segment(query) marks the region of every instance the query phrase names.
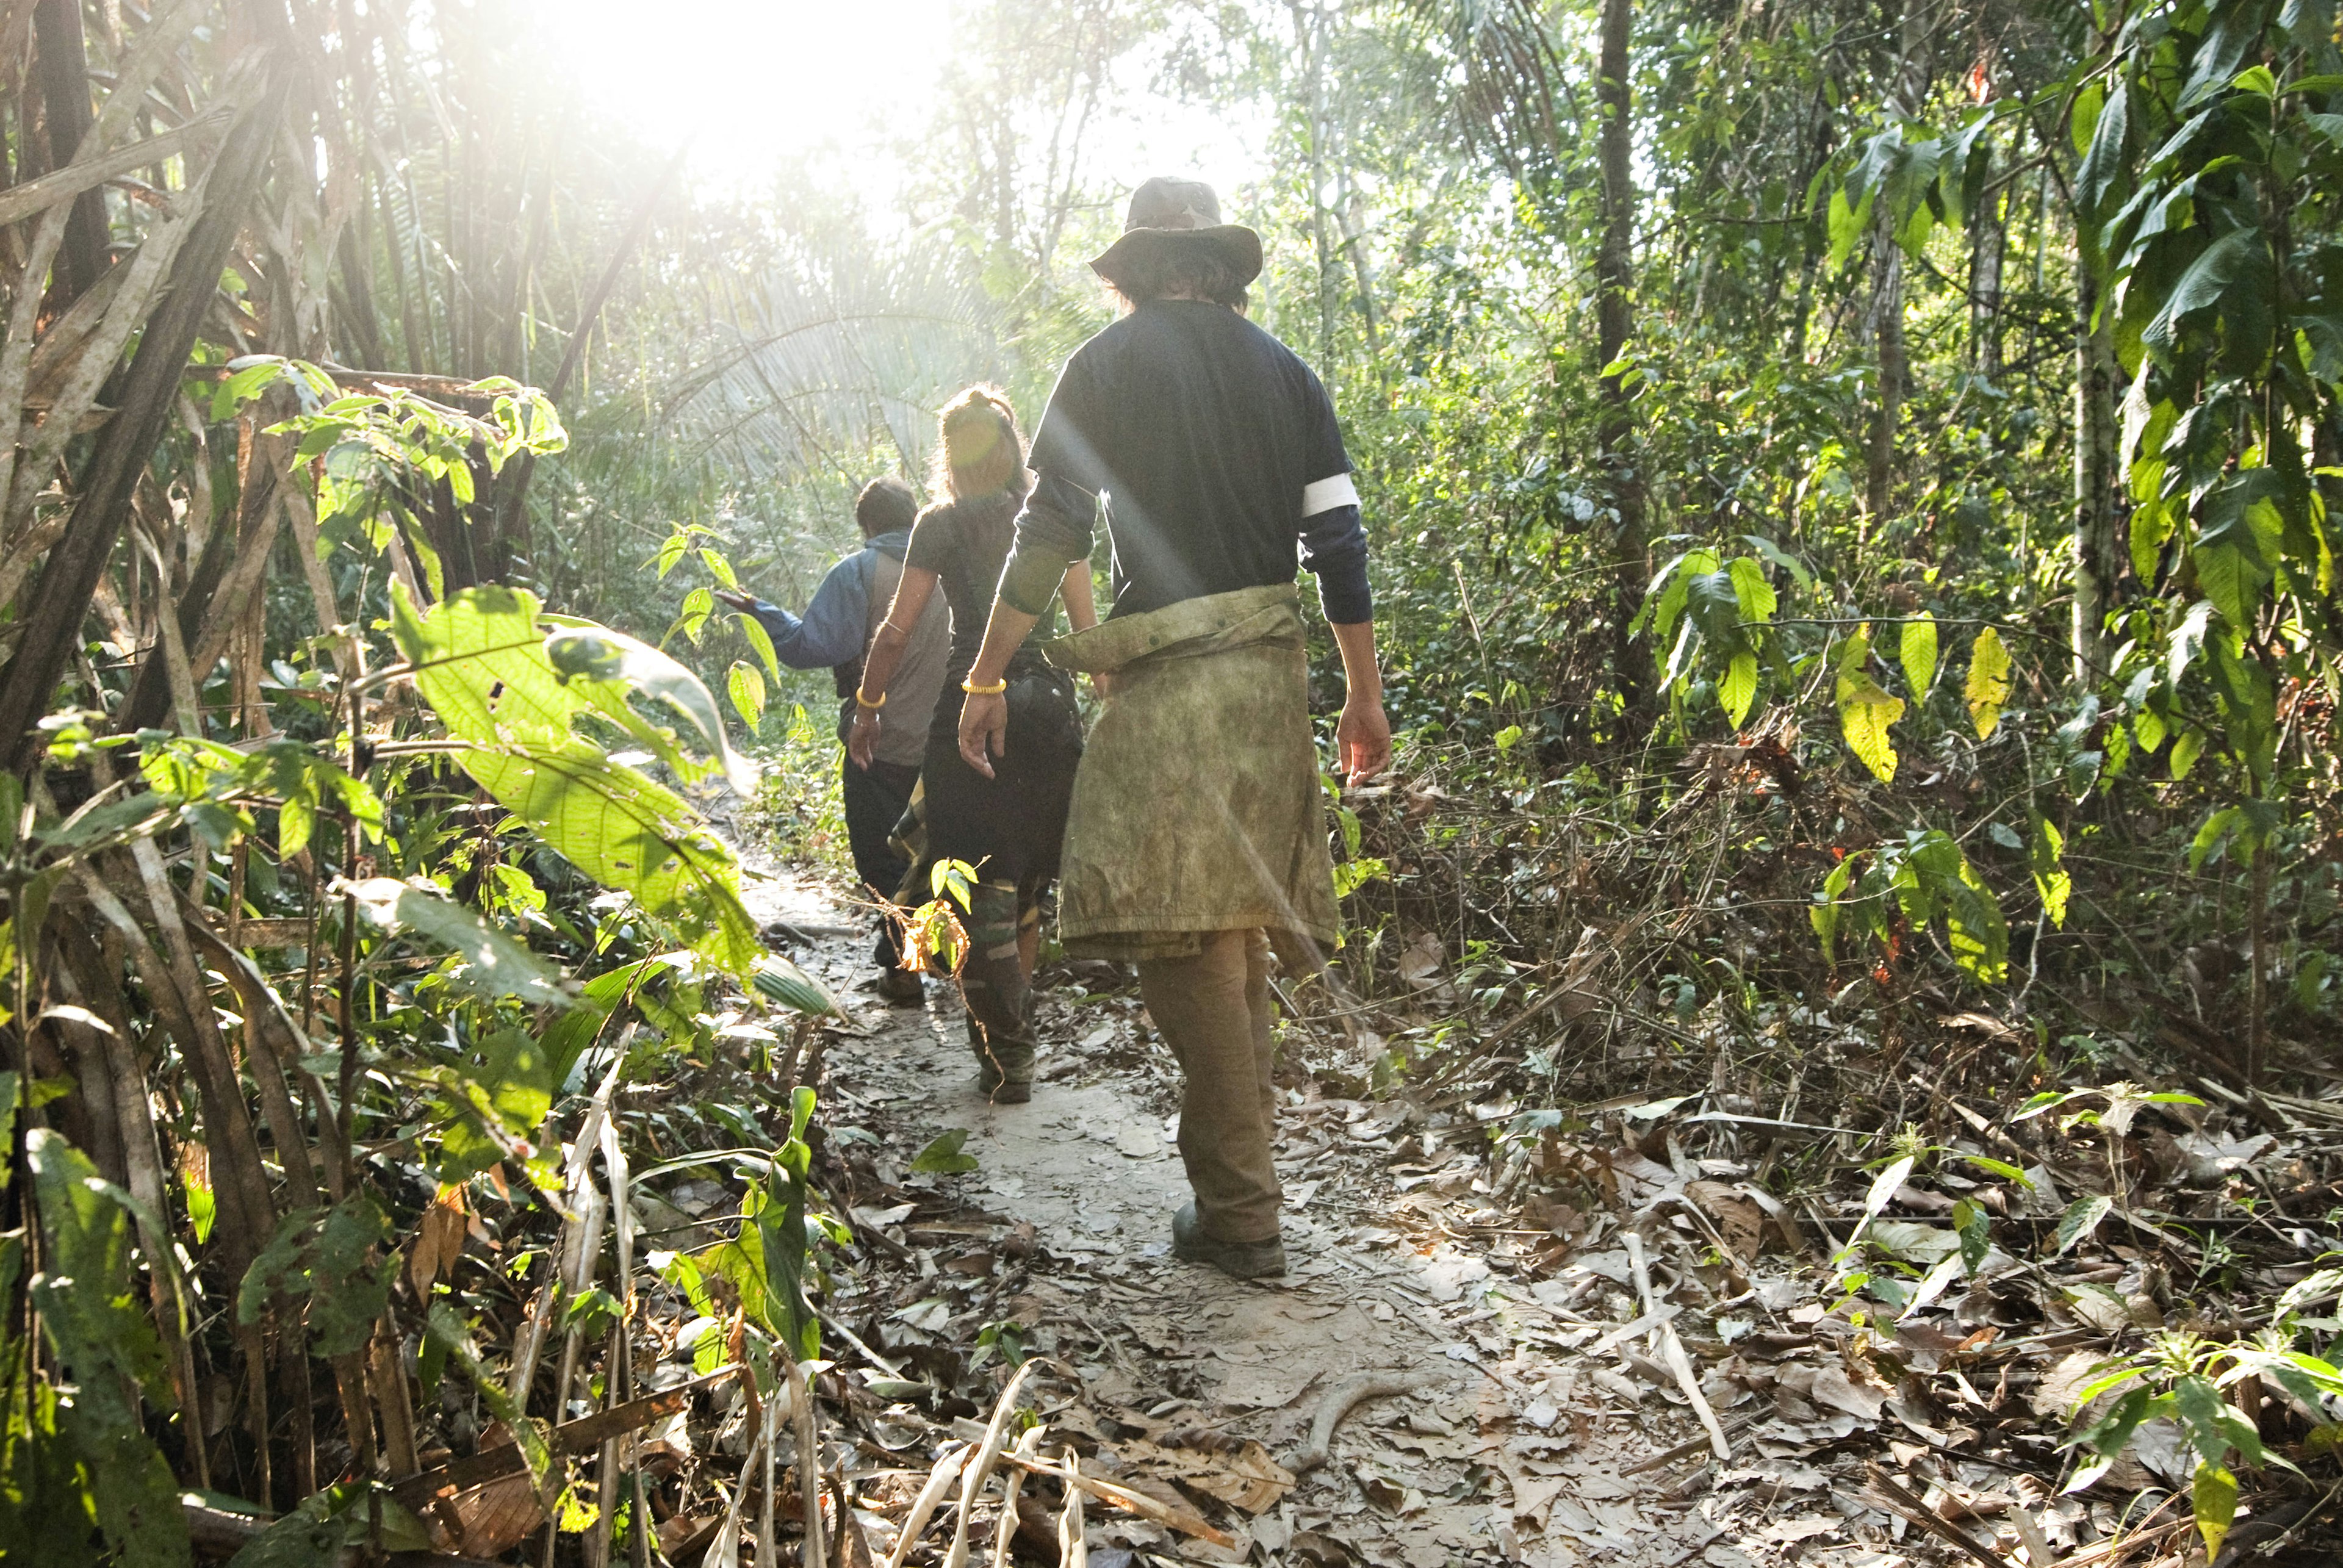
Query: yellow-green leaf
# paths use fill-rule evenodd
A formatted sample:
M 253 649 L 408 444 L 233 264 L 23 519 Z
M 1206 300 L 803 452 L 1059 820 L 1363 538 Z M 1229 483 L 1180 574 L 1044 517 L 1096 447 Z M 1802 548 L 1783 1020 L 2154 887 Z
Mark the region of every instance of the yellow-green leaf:
M 1903 623 L 1898 655 L 1913 701 L 1923 701 L 1933 683 L 1938 659 L 1938 633 L 1934 618 L 1924 611 L 1919 617 Z
M 2191 726 L 2181 733 L 2174 741 L 2169 759 L 2172 778 L 2177 780 L 2185 779 L 2188 775 L 2205 747 L 2207 736 L 2202 729 Z
M 1906 713 L 1906 702 L 1883 689 L 1869 675 L 1842 668 L 1837 679 L 1837 698 L 1843 732 L 1848 747 L 1881 782 L 1892 782 L 1898 762 L 1887 729 Z
M 2208 1561 L 2217 1559 L 2235 1516 L 2238 1488 L 2234 1475 L 2223 1466 L 2207 1462 L 2199 1464 L 2196 1473 L 2192 1494 L 2194 1517 L 2205 1543 Z
M 745 661 L 735 661 L 729 671 L 727 680 L 728 693 L 734 707 L 752 732 L 759 726 L 767 695 L 763 675 L 756 667 Z
M 1998 723 L 2001 710 L 2009 695 L 2012 661 L 1996 630 L 1989 626 L 1979 632 L 1973 646 L 1972 658 L 1965 686 L 1965 697 L 1974 723 L 1981 739 L 1989 739 Z
M 2072 888 L 2072 877 L 2063 867 L 2063 835 L 2047 818 L 2037 819 L 2029 849 L 2030 869 L 2045 910 L 2055 927 L 2063 930 Z
M 2143 709 L 2134 717 L 2134 729 L 2137 741 L 2143 750 L 2152 754 L 2161 747 L 2167 736 L 2167 729 L 2163 719 L 2152 709 Z
M 1754 653 L 1744 651 L 1734 656 L 1717 689 L 1721 706 L 1736 729 L 1741 728 L 1754 702 L 1757 683 L 1757 663 Z

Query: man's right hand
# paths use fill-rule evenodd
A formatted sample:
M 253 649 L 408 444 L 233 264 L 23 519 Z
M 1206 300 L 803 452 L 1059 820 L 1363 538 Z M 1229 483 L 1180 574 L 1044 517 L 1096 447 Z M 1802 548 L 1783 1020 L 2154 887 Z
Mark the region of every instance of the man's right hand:
M 754 596 L 738 588 L 719 588 L 712 590 L 712 596 L 719 602 L 740 613 L 752 613 L 757 600 Z
M 867 771 L 871 765 L 882 722 L 880 713 L 874 709 L 858 707 L 847 740 L 847 754 L 857 767 Z
M 1390 767 L 1393 749 L 1388 719 L 1379 696 L 1367 696 L 1354 692 L 1345 701 L 1336 729 L 1340 768 L 1351 787 L 1362 786 Z

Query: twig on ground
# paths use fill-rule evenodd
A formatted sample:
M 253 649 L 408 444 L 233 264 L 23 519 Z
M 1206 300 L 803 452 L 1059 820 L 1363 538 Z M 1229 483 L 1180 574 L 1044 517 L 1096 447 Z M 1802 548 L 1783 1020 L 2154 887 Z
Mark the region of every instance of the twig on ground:
M 1004 1462 L 1034 1474 L 1048 1475 L 1092 1497 L 1192 1537 L 1233 1549 L 1236 1539 L 1207 1523 L 1198 1516 L 1172 1507 L 1149 1495 L 1041 1461 L 1011 1453 L 1001 1456 Z
M 784 1356 L 791 1398 L 796 1452 L 803 1500 L 804 1568 L 824 1568 L 829 1559 L 824 1547 L 820 1496 L 821 1473 L 818 1416 L 808 1378 L 793 1356 Z
M 1924 1501 L 1896 1482 L 1875 1462 L 1866 1461 L 1865 1468 L 1867 1482 L 1875 1494 L 1892 1509 L 1930 1534 L 1968 1554 L 1986 1568 L 2012 1568 L 2007 1560 L 1978 1545 L 1973 1539 L 1927 1508 Z
M 1333 1430 L 1353 1406 L 1367 1400 L 1412 1392 L 1426 1384 L 1427 1374 L 1400 1374 L 1385 1372 L 1368 1372 L 1353 1376 L 1334 1385 L 1322 1401 L 1312 1424 L 1311 1439 L 1307 1446 L 1297 1452 L 1288 1468 L 1298 1477 L 1327 1463 Z
M 990 1568 L 1009 1568 L 1011 1543 L 1019 1523 L 1018 1505 L 1025 1473 L 1014 1464 L 1004 1477 L 1004 1494 L 990 1561 Z M 1012 1458 L 1031 1458 L 1038 1456 L 1038 1445 L 1045 1429 L 1036 1424 L 1020 1436 Z
M 1652 1287 L 1640 1234 L 1629 1229 L 1622 1236 L 1629 1256 L 1633 1275 L 1647 1316 L 1658 1319 L 1652 1328 L 1650 1342 L 1671 1372 L 1708 1433 L 1711 1448 L 1719 1460 L 1731 1458 L 1731 1446 L 1718 1418 L 1700 1389 L 1698 1380 L 1668 1317 L 1659 1315 L 1659 1304 Z
M 1060 1520 L 1060 1568 L 1087 1568 L 1087 1541 L 1078 1453 L 1071 1445 L 1062 1451 L 1065 1472 L 1064 1503 Z
M 945 1559 L 945 1568 L 965 1568 L 974 1505 L 1001 1454 L 1018 1396 L 1036 1362 L 1030 1360 L 1017 1366 L 999 1399 L 982 1441 L 962 1473 L 958 1495 L 959 1508 L 951 1543 Z
M 954 1479 L 963 1467 L 969 1453 L 966 1445 L 955 1442 L 946 1444 L 936 1459 L 928 1478 L 905 1515 L 888 1561 L 888 1568 L 900 1568 Z

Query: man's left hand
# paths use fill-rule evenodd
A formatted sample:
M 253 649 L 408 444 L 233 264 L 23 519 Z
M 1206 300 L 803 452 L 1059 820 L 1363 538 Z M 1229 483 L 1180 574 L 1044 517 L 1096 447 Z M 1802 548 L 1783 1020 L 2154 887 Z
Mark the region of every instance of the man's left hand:
M 994 779 L 993 757 L 1004 757 L 1008 707 L 1005 693 L 966 693 L 959 727 L 959 750 L 968 765 L 984 778 Z
M 1390 726 L 1380 699 L 1352 696 L 1347 699 L 1337 725 L 1338 760 L 1350 786 L 1363 785 L 1389 767 L 1393 751 Z

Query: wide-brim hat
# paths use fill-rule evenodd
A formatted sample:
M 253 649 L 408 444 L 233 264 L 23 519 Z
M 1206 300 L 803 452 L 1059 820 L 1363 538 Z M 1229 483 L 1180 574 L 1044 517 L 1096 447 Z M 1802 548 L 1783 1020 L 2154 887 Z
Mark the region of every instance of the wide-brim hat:
M 1260 235 L 1246 226 L 1222 223 L 1217 196 L 1209 184 L 1158 176 L 1136 187 L 1128 207 L 1124 235 L 1089 265 L 1104 279 L 1119 286 L 1135 260 L 1193 246 L 1215 252 L 1237 273 L 1239 286 L 1249 284 L 1262 271 L 1263 255 Z

